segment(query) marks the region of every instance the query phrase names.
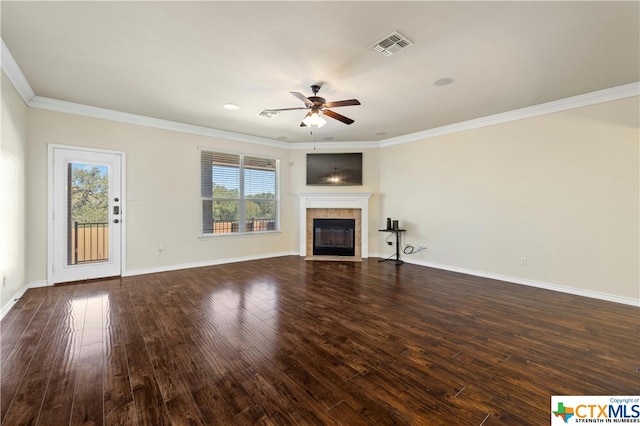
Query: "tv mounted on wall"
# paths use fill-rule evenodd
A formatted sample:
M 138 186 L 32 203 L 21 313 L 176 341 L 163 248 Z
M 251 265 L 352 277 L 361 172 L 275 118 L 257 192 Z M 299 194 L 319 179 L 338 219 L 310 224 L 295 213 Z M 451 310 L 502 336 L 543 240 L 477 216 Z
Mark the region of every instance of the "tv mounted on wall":
M 362 153 L 339 153 L 325 154 L 309 153 L 307 156 L 307 185 L 334 185 L 353 186 L 362 185 Z

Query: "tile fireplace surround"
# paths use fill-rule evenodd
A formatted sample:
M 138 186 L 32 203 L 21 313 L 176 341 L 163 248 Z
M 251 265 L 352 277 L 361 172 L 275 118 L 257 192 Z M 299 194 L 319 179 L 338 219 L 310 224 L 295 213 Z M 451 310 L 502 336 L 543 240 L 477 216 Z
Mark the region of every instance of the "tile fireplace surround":
M 308 226 L 307 211 L 311 209 L 317 209 L 321 213 L 321 217 L 327 218 L 327 210 L 344 210 L 348 218 L 355 211 L 359 223 L 360 233 L 356 228 L 356 256 L 360 255 L 363 258 L 368 258 L 368 206 L 371 193 L 297 193 L 300 200 L 300 215 L 299 219 L 300 229 L 299 233 L 300 237 L 300 256 L 311 256 L 308 243 L 312 236 L 310 227 Z M 346 216 L 340 214 L 341 218 Z

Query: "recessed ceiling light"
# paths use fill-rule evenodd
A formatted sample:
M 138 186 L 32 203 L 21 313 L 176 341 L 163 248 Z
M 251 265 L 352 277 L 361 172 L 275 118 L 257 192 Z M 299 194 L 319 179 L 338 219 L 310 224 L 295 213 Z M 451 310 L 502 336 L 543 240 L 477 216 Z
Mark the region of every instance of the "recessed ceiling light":
M 436 86 L 440 87 L 448 85 L 454 82 L 454 79 L 449 77 L 444 77 L 446 78 L 441 78 L 433 82 L 433 85 Z
M 228 110 L 238 110 L 241 108 L 238 105 L 230 103 L 227 103 L 226 105 L 225 103 L 223 107 Z

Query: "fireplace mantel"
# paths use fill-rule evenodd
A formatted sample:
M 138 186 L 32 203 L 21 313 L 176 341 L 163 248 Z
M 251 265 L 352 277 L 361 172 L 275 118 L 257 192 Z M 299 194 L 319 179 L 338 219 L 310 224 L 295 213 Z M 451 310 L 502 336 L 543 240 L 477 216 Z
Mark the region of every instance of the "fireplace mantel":
M 300 217 L 299 221 L 300 225 L 300 256 L 306 256 L 307 238 L 306 221 L 307 213 L 307 209 L 357 209 L 361 210 L 361 229 L 360 250 L 362 258 L 368 258 L 368 206 L 371 193 L 297 193 L 300 200 Z

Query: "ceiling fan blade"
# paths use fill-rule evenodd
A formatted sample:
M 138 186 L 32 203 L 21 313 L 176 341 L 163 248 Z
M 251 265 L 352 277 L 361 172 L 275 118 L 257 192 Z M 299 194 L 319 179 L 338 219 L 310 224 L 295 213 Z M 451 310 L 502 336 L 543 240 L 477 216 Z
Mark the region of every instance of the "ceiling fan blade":
M 314 105 L 313 102 L 306 97 L 302 94 L 298 92 L 290 92 L 292 95 L 302 101 L 307 107 L 311 107 Z
M 306 107 L 295 107 L 291 108 L 273 109 L 264 109 L 263 111 L 271 112 L 275 112 L 293 110 L 302 110 L 309 109 Z
M 301 122 L 300 127 L 307 127 L 307 125 L 303 122 Z
M 351 99 L 349 100 L 344 100 L 340 101 L 328 102 L 325 104 L 327 108 L 332 108 L 345 106 L 360 105 L 362 104 L 356 99 Z
M 342 122 L 348 125 L 352 124 L 355 121 L 351 119 L 340 114 L 334 112 L 330 110 L 324 109 L 323 114 Z

